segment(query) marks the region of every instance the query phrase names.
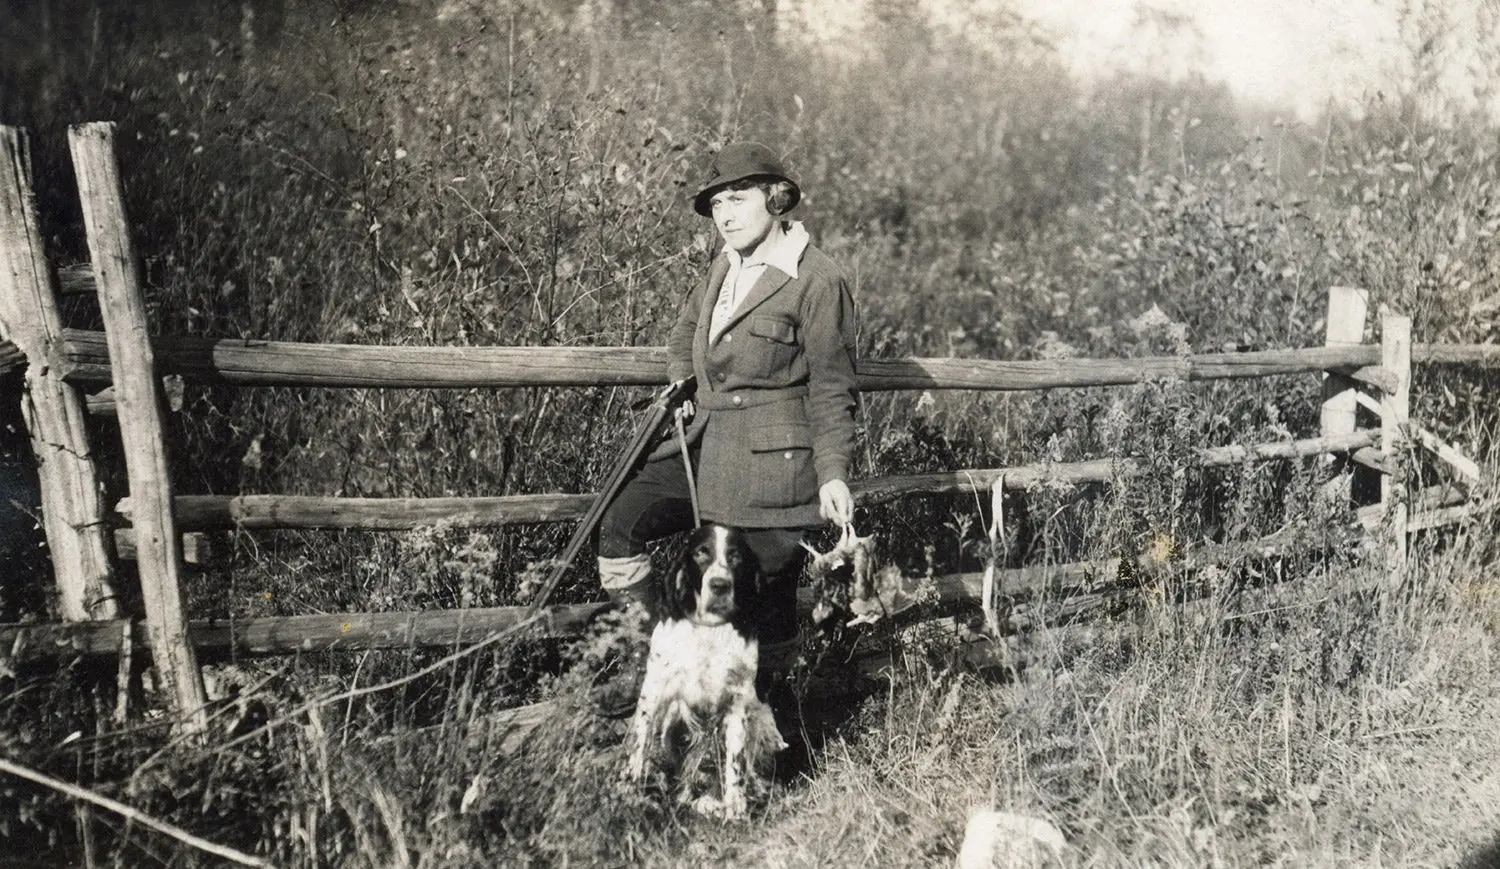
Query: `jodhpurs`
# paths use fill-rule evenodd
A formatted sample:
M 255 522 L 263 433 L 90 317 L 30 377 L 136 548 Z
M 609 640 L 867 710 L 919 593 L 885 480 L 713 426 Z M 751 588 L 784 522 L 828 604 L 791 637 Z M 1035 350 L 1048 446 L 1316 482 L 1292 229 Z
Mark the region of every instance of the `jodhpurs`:
M 646 555 L 648 542 L 693 528 L 692 503 L 686 474 L 680 454 L 647 463 L 626 484 L 603 515 L 598 532 L 598 554 L 601 559 L 621 559 Z M 796 592 L 807 554 L 801 545 L 805 528 L 744 528 L 745 537 L 761 568 L 763 587 L 757 621 L 762 648 L 797 639 Z

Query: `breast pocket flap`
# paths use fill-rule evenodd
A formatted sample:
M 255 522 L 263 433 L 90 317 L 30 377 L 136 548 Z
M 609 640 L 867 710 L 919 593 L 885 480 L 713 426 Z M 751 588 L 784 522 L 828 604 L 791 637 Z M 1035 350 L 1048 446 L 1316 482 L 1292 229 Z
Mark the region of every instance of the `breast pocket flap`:
M 752 335 L 765 338 L 781 344 L 794 344 L 796 340 L 796 323 L 789 317 L 769 315 L 752 315 L 750 322 L 750 331 Z

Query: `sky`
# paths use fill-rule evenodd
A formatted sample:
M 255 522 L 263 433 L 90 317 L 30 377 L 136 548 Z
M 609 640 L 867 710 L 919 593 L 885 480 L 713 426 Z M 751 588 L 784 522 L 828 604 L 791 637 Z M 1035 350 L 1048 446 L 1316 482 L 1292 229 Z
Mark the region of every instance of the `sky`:
M 1057 31 L 1064 60 L 1083 78 L 1117 66 L 1155 65 L 1179 76 L 1190 66 L 1227 85 L 1240 96 L 1285 107 L 1291 113 L 1308 120 L 1331 101 L 1349 108 L 1382 91 L 1389 95 L 1407 92 L 1424 74 L 1455 104 L 1471 108 L 1483 105 L 1500 118 L 1500 32 L 1500 0 L 1018 0 L 1023 13 Z M 1186 24 L 1176 30 L 1139 24 L 1143 8 L 1179 16 Z M 1421 66 L 1412 62 L 1418 46 L 1432 40 Z
M 1224 82 L 1241 97 L 1282 105 L 1300 116 L 1315 113 L 1328 98 L 1350 98 L 1376 84 L 1387 61 L 1383 45 L 1394 37 L 1394 16 L 1377 15 L 1370 0 L 1286 2 L 1282 0 L 1206 0 L 1173 3 L 1151 2 L 1151 8 L 1180 15 L 1185 23 L 1177 27 L 1138 23 L 1139 0 L 1021 0 L 1026 13 L 1057 31 L 1063 60 L 1084 79 L 1118 67 L 1162 73 L 1178 79 L 1191 70 Z
M 1083 81 L 1096 80 L 1122 68 L 1178 78 L 1194 71 L 1224 83 L 1241 98 L 1267 103 L 1308 121 L 1331 103 L 1353 110 L 1380 91 L 1390 96 L 1409 92 L 1424 74 L 1449 105 L 1487 108 L 1493 120 L 1500 116 L 1500 0 L 926 0 L 937 19 L 960 17 L 968 10 L 995 3 L 1007 3 L 1050 32 L 1066 65 Z M 805 9 L 835 28 L 849 27 L 869 0 L 804 0 Z M 1153 26 L 1151 12 L 1177 18 L 1178 26 Z M 1412 62 L 1415 48 L 1431 39 L 1421 68 Z

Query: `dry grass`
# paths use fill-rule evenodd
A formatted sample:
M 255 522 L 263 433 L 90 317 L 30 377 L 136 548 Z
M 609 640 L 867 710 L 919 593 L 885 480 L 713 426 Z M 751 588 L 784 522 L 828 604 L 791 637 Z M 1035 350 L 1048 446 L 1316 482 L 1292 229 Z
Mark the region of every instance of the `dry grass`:
M 1073 846 L 1067 866 L 1452 866 L 1500 829 L 1499 777 L 1485 758 L 1498 732 L 1494 637 L 1483 624 L 1493 613 L 1468 609 L 1465 592 L 1476 564 L 1462 556 L 1432 559 L 1401 578 L 1396 591 L 1378 571 L 1353 571 L 1309 578 L 1247 607 L 1208 604 L 1186 616 L 1175 610 L 1144 614 L 1132 628 L 1134 651 L 1120 654 L 1103 633 L 1087 648 L 1065 651 L 1040 640 L 1026 649 L 1033 663 L 1019 681 L 1000 685 L 965 674 L 914 667 L 899 673 L 888 696 L 826 750 L 817 778 L 784 795 L 743 842 L 756 842 L 758 866 L 932 866 L 954 854 L 968 808 L 995 805 L 1050 819 L 1066 831 Z M 1358 670 L 1330 679 L 1329 669 Z
M 1500 733 L 1492 589 L 1500 579 L 1492 559 L 1492 523 L 1419 546 L 1408 568 L 1392 575 L 1376 550 L 1281 584 L 1230 589 L 1180 605 L 1148 605 L 1087 629 L 1055 629 L 1023 636 L 1014 647 L 1022 668 L 997 673 L 938 663 L 951 648 L 941 639 L 906 647 L 882 689 L 855 705 L 816 752 L 813 772 L 779 787 L 752 821 L 728 826 L 696 817 L 621 785 L 623 724 L 595 718 L 586 701 L 587 665 L 547 685 L 548 711 L 525 735 L 496 724 L 494 699 L 475 671 L 446 685 L 440 711 L 429 723 L 390 721 L 388 703 L 329 710 L 289 724 L 260 746 L 263 781 L 280 799 L 253 801 L 282 832 L 275 853 L 287 864 L 304 865 L 315 852 L 353 866 L 607 865 L 942 866 L 956 854 L 965 815 L 976 806 L 998 806 L 1052 820 L 1070 839 L 1067 866 L 1454 866 L 1500 829 L 1500 779 L 1486 759 Z M 181 756 L 158 760 L 158 773 L 177 771 L 136 796 L 158 804 L 186 767 L 213 769 L 221 789 L 242 777 L 243 748 L 194 765 Z M 579 653 L 602 655 L 607 633 Z

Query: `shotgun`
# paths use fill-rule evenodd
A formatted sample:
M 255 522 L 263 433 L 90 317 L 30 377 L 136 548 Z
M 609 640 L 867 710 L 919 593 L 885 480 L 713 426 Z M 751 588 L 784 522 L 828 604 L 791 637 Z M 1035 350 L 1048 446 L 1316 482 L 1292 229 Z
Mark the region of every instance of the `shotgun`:
M 668 385 L 653 398 L 632 440 L 616 461 L 593 503 L 581 521 L 542 587 L 526 611 L 526 619 L 539 612 L 597 527 L 606 509 L 644 458 L 658 441 L 665 426 L 671 419 L 673 412 L 695 393 L 696 378 L 689 378 Z

